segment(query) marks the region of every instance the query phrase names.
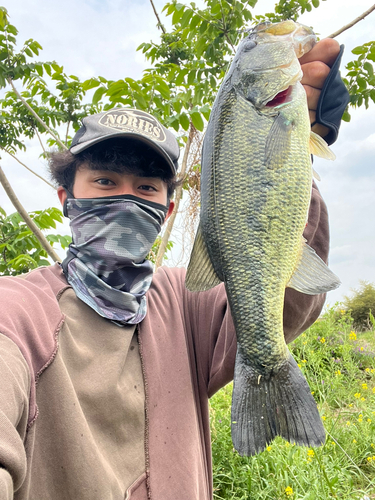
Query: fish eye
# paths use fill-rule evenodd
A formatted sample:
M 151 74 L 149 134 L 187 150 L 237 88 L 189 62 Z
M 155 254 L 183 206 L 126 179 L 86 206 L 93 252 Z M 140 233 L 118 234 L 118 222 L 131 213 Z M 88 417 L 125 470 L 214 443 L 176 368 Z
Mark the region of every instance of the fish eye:
M 247 52 L 254 48 L 257 44 L 254 40 L 247 40 L 244 45 L 243 50 Z

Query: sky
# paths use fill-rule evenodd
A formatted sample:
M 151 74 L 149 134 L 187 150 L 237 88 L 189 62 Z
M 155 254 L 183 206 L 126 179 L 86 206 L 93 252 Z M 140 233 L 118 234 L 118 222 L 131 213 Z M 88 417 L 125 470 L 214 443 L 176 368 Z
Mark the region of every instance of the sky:
M 136 49 L 142 42 L 159 41 L 160 36 L 156 24 L 156 19 L 149 0 L 63 0 L 1 0 L 0 4 L 7 8 L 11 21 L 19 30 L 18 42 L 33 38 L 44 47 L 39 60 L 56 60 L 68 74 L 77 75 L 81 80 L 100 75 L 113 80 L 126 77 L 141 78 L 143 70 L 150 65 Z M 375 105 L 351 111 L 351 123 L 342 123 L 338 141 L 331 147 L 337 157 L 334 162 L 316 158 L 314 166 L 321 178 L 318 186 L 328 206 L 331 236 L 330 267 L 342 281 L 340 288 L 328 294 L 327 304 L 332 305 L 359 286 L 360 280 L 375 283 L 375 171 L 374 164 L 375 146 Z M 319 8 L 302 16 L 299 21 L 313 27 L 318 35 L 323 38 L 349 23 L 371 7 L 373 0 L 324 0 Z M 18 197 L 28 211 L 44 209 L 51 206 L 59 206 L 56 192 L 3 153 L 1 165 Z M 346 63 L 356 57 L 350 53 L 353 48 L 374 39 L 375 11 L 354 27 L 340 35 L 337 40 L 346 47 L 341 68 L 344 76 Z M 47 177 L 45 164 L 39 157 L 41 149 L 37 141 L 26 141 L 27 152 L 18 154 L 19 159 L 41 175 Z M 177 244 L 168 265 L 182 265 L 187 263 L 178 256 L 179 241 L 184 228 L 179 227 L 171 236 Z M 259 0 L 253 12 L 260 15 L 273 10 L 275 1 Z M 15 211 L 0 185 L 0 205 L 9 213 Z M 168 26 L 168 20 L 161 11 L 165 1 L 153 0 L 156 8 L 164 23 Z M 69 224 L 65 223 L 57 229 L 62 234 L 69 234 Z

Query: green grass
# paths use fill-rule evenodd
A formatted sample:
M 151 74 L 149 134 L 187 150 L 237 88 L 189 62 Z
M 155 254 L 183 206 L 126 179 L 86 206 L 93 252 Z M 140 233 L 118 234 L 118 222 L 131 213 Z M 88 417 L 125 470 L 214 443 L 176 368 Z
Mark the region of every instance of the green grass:
M 286 499 L 301 500 L 322 500 L 334 498 L 348 500 L 375 499 L 375 332 L 354 332 L 350 316 L 344 311 L 332 308 L 289 347 L 308 381 L 319 408 L 326 429 L 327 439 L 323 447 L 311 449 L 291 444 L 280 438 L 272 442 L 266 451 L 254 457 L 240 457 L 233 447 L 230 435 L 230 412 L 232 385 L 225 387 L 211 399 L 211 422 L 214 477 L 214 499 L 257 500 L 282 500 Z

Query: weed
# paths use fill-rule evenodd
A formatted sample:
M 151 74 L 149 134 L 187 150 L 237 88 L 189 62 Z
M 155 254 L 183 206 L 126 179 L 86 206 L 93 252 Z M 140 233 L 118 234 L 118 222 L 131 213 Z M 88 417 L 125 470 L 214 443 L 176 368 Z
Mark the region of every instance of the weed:
M 352 318 L 347 311 L 338 309 L 337 305 L 325 312 L 324 316 L 305 332 L 289 347 L 309 383 L 312 392 L 316 400 L 327 432 L 326 444 L 319 448 L 306 448 L 291 444 L 281 438 L 276 438 L 265 451 L 254 457 L 241 457 L 233 448 L 230 429 L 230 412 L 232 385 L 228 385 L 211 399 L 211 421 L 214 479 L 214 499 L 219 500 L 287 500 L 325 500 L 336 498 L 347 500 L 375 499 L 375 345 L 374 332 L 354 331 Z

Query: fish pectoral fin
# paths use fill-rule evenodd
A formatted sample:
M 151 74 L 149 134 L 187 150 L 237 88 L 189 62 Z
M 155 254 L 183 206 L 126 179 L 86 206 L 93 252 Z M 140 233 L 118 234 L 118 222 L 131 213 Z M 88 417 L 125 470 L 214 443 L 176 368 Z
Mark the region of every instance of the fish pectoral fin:
M 316 169 L 312 168 L 313 176 L 316 180 L 321 181 L 321 179 L 319 175 L 315 170 Z
M 293 128 L 293 123 L 289 120 L 281 113 L 280 113 L 273 123 L 268 134 L 265 145 L 265 164 L 267 168 L 272 169 L 281 168 L 284 164 L 284 158 L 290 149 L 291 137 L 291 132 Z
M 316 156 L 327 159 L 331 160 L 335 160 L 336 158 L 335 154 L 331 150 L 325 140 L 317 134 L 312 131 L 310 133 L 310 141 L 309 143 L 310 153 Z
M 330 291 L 337 288 L 341 283 L 339 279 L 328 267 L 312 248 L 306 244 L 303 239 L 302 248 L 302 255 L 299 263 L 287 286 L 305 294 L 314 295 Z
M 202 234 L 201 226 L 199 225 L 195 239 L 189 263 L 185 280 L 185 285 L 188 290 L 195 292 L 208 290 L 221 283 L 220 279 L 217 275 L 213 267 L 208 251 L 207 247 Z
M 264 450 L 269 443 L 277 436 L 281 436 L 289 442 L 307 446 L 321 446 L 325 440 L 325 432 L 316 403 L 306 380 L 293 357 L 289 353 L 287 358 L 281 367 L 260 377 L 258 372 L 252 367 L 239 346 L 236 357 L 232 401 L 231 428 L 233 445 L 240 455 L 252 456 Z

